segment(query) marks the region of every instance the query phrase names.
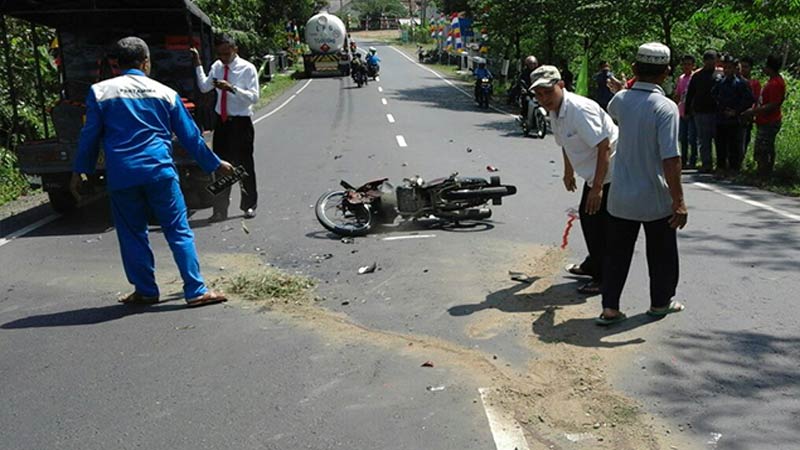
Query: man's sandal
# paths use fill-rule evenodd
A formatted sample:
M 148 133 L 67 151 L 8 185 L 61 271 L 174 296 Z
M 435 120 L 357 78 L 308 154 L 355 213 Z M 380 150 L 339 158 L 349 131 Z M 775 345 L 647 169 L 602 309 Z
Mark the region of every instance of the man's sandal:
M 582 269 L 580 264 L 573 264 L 566 265 L 565 269 L 567 272 L 573 275 L 580 276 L 590 276 L 592 275 Z
M 187 300 L 187 307 L 197 307 L 207 305 L 220 303 L 225 302 L 228 300 L 224 295 L 224 294 L 212 291 L 207 291 L 206 293 L 198 297 L 191 299 Z
M 663 317 L 670 314 L 675 313 L 681 312 L 685 309 L 684 305 L 676 301 L 671 301 L 668 307 L 661 309 L 655 309 L 651 308 L 645 313 L 649 316 L 654 317 Z
M 159 296 L 148 297 L 150 296 L 145 296 L 137 292 L 132 293 L 118 298 L 118 302 L 123 304 L 140 305 L 150 305 L 155 304 L 159 302 Z
M 627 319 L 626 315 L 624 313 L 620 313 L 610 318 L 607 318 L 602 314 L 598 317 L 594 319 L 596 324 L 600 326 L 607 326 L 615 324 L 622 322 Z

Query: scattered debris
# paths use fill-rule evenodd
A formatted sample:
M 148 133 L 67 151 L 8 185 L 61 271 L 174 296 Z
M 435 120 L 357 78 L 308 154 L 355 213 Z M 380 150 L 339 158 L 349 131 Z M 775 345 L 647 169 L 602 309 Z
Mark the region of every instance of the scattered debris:
M 360 275 L 372 273 L 377 269 L 377 263 L 372 263 L 371 265 L 365 266 L 362 267 L 358 269 L 358 274 Z
M 499 170 L 499 169 L 491 165 L 487 165 L 486 169 L 490 172 L 498 172 Z
M 404 162 L 400 165 L 403 167 L 407 167 L 408 165 L 408 164 Z
M 430 360 L 425 362 L 420 366 L 423 367 L 428 367 L 432 368 L 434 367 L 434 363 Z
M 375 156 L 376 155 L 372 154 L 368 156 L 368 159 L 371 159 L 375 157 Z
M 445 386 L 427 386 L 427 388 L 426 389 L 431 392 L 440 392 L 445 390 Z
M 711 448 L 715 448 L 722 437 L 721 433 L 712 432 L 711 434 L 710 432 L 710 438 L 707 442 L 707 445 L 711 446 Z
M 536 281 L 535 277 L 528 276 L 527 274 L 521 272 L 509 271 L 508 273 L 512 281 L 516 281 L 528 284 L 532 284 Z
M 231 227 L 233 226 L 227 225 L 223 228 L 222 232 L 228 232 L 233 230 L 235 228 Z
M 452 143 L 455 141 L 452 139 L 450 139 L 449 142 Z
M 565 435 L 566 439 L 573 443 L 577 443 L 581 441 L 588 440 L 592 440 L 596 437 L 590 433 L 567 433 Z
M 470 153 L 474 150 L 470 147 L 467 147 L 466 150 L 467 153 Z
M 334 255 L 329 253 L 325 253 L 327 254 L 313 254 L 312 257 L 315 261 L 319 263 L 320 262 L 331 259 L 335 256 Z
M 550 160 L 549 163 L 551 164 L 555 164 L 555 160 Z
M 340 242 L 344 244 L 352 244 L 355 242 L 353 238 L 349 237 L 343 237 Z
M 193 329 L 196 327 L 193 325 L 185 325 L 187 326 L 183 326 L 175 327 L 175 330 L 188 330 Z
M 342 307 L 343 306 L 346 306 L 350 304 L 350 302 L 348 301 L 345 301 L 341 302 Z
M 340 154 L 335 156 L 334 155 L 334 160 L 337 160 L 342 158 L 344 156 Z
M 102 236 L 97 236 L 97 238 L 93 238 L 85 240 L 84 242 L 87 243 L 95 243 L 101 241 L 102 241 Z
M 242 229 L 245 234 L 250 234 L 250 231 L 246 225 L 244 221 L 241 222 Z

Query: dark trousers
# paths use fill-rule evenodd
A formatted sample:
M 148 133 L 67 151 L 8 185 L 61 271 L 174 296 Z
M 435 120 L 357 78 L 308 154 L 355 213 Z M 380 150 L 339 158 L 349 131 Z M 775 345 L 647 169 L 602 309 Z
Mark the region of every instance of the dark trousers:
M 738 171 L 741 167 L 742 159 L 742 141 L 741 125 L 735 124 L 718 124 L 716 128 L 716 135 L 715 139 L 717 158 L 717 167 L 724 170 L 729 169 Z
M 213 150 L 220 158 L 229 162 L 235 166 L 243 166 L 249 176 L 244 178 L 240 183 L 241 197 L 240 208 L 243 212 L 251 208 L 256 210 L 257 202 L 256 176 L 254 165 L 254 127 L 250 117 L 238 116 L 229 116 L 226 122 L 222 122 L 221 118 L 217 115 L 217 122 L 214 130 L 213 141 Z M 227 214 L 230 201 L 230 188 L 215 197 L 214 204 L 214 213 Z
M 650 222 L 641 222 L 622 219 L 609 215 L 607 230 L 606 257 L 604 261 L 604 279 L 602 287 L 602 303 L 604 308 L 620 310 L 620 299 L 629 271 L 640 226 L 644 226 L 646 241 L 646 252 L 650 284 L 650 292 L 651 308 L 666 308 L 675 294 L 679 276 L 679 266 L 676 230 L 669 226 L 669 217 Z
M 579 209 L 579 215 L 583 234 L 589 254 L 580 267 L 592 276 L 594 282 L 602 282 L 603 278 L 603 262 L 605 257 L 606 245 L 606 225 L 608 220 L 607 201 L 610 183 L 603 185 L 603 196 L 600 209 L 596 214 L 590 215 L 586 213 L 586 205 L 590 188 L 587 182 L 584 186 Z

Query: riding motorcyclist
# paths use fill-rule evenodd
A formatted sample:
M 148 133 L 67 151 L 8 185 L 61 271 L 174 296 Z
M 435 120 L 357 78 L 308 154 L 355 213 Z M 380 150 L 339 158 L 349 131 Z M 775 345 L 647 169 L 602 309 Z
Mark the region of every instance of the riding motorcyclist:
M 475 99 L 477 103 L 480 97 L 479 90 L 483 79 L 487 79 L 492 80 L 493 76 L 489 70 L 486 66 L 486 60 L 480 57 L 476 57 L 475 61 L 478 65 L 478 67 L 474 69 L 473 73 L 476 80 L 475 87 Z
M 524 66 L 522 70 L 518 81 L 519 97 L 519 104 L 521 113 L 520 116 L 520 120 L 524 120 L 528 116 L 529 108 L 529 100 L 530 96 L 528 95 L 531 84 L 530 75 L 534 71 L 539 67 L 538 59 L 533 55 L 528 55 L 524 61 Z
M 374 47 L 369 47 L 369 52 L 366 57 L 366 61 L 367 67 L 372 69 L 373 73 L 376 74 L 379 72 L 380 65 L 379 64 L 381 60 L 377 55 L 377 49 Z
M 361 58 L 362 55 L 357 52 L 354 54 L 354 58 L 351 63 L 351 76 L 355 81 L 357 74 L 364 74 L 364 79 L 365 85 L 367 80 L 366 71 L 367 71 L 366 66 L 364 62 Z

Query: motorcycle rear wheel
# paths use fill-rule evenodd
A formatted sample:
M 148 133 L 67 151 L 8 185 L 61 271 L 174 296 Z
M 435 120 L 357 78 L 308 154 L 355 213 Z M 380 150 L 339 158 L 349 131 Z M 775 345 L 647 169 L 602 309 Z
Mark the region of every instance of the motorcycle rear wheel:
M 345 196 L 345 191 L 334 191 L 322 195 L 318 200 L 315 207 L 315 213 L 318 220 L 327 230 L 338 235 L 351 237 L 366 235 L 372 227 L 373 219 L 373 215 L 368 207 L 364 204 L 344 206 Z
M 547 130 L 547 125 L 546 118 L 538 109 L 535 113 L 535 121 L 537 125 L 535 132 L 535 137 L 541 139 L 545 137 Z

